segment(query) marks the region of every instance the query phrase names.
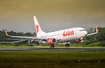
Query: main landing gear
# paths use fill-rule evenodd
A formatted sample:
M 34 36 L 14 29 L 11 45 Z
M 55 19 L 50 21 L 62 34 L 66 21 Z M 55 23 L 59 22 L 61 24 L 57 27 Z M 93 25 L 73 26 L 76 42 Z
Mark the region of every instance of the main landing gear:
M 68 41 L 65 45 L 65 47 L 69 47 L 70 45 L 70 43 Z
M 65 47 L 70 47 L 70 42 L 66 42 L 65 45 Z M 52 44 L 51 43 L 50 48 L 54 48 L 54 44 Z
M 54 48 L 54 44 L 52 44 L 51 43 L 50 48 Z

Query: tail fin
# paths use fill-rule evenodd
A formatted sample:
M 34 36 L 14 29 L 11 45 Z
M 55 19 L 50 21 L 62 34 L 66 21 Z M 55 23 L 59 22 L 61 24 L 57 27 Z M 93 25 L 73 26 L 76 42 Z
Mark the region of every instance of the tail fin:
M 43 32 L 35 16 L 34 17 L 34 23 L 37 36 L 38 37 L 42 36 L 43 35 L 47 33 Z

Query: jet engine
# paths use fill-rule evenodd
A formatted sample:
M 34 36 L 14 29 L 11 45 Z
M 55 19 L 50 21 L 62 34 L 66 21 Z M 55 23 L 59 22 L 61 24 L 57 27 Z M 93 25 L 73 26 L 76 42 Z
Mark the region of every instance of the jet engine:
M 75 39 L 74 42 L 77 43 L 83 42 L 83 38 L 79 38 L 81 39 Z
M 51 45 L 56 43 L 56 39 L 52 38 L 48 38 L 47 43 L 47 44 Z

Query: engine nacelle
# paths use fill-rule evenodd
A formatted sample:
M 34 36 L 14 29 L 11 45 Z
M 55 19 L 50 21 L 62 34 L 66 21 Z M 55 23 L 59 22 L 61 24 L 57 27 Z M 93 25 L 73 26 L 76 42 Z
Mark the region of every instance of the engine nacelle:
M 47 44 L 52 45 L 50 44 L 55 44 L 56 43 L 56 39 L 52 38 L 48 38 L 47 43 Z
M 75 43 L 79 43 L 79 40 L 77 39 L 74 40 Z
M 77 43 L 83 42 L 83 38 L 79 38 L 81 39 L 75 39 L 74 42 Z

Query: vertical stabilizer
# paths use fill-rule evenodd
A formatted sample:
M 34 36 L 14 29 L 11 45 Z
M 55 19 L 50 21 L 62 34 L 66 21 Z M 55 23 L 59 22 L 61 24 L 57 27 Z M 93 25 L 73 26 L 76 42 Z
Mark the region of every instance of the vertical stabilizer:
M 47 33 L 43 32 L 35 16 L 34 17 L 34 21 L 36 33 L 37 37 L 39 37 L 46 34 Z

